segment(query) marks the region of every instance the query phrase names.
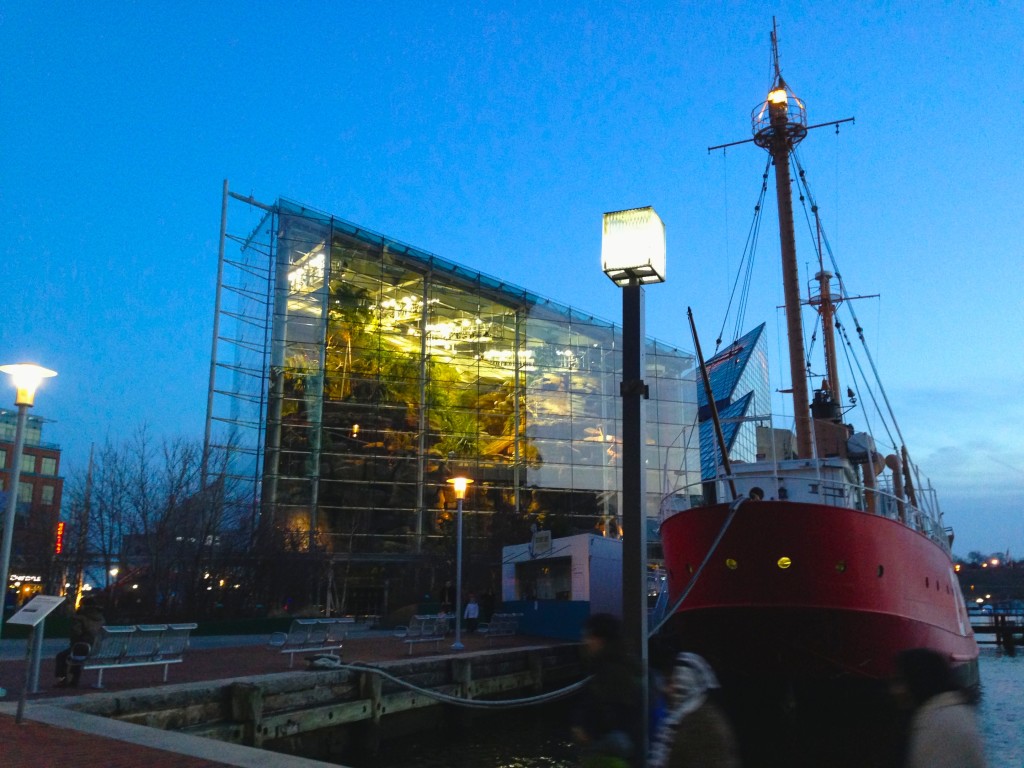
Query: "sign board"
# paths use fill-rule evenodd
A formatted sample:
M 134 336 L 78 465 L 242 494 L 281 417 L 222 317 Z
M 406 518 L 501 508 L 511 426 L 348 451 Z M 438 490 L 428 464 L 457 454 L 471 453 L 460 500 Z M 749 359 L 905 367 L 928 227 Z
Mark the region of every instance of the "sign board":
M 37 595 L 7 620 L 6 624 L 19 624 L 35 627 L 41 622 L 66 599 L 62 596 Z
M 548 530 L 534 531 L 532 538 L 532 555 L 537 556 L 550 552 L 552 539 L 551 536 L 551 531 Z

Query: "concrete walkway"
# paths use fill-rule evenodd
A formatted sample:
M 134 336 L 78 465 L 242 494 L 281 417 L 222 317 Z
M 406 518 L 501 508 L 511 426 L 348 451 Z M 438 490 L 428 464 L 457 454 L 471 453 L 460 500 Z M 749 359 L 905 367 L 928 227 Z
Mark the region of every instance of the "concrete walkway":
M 182 663 L 171 665 L 167 684 L 162 683 L 163 667 L 138 667 L 106 670 L 103 691 L 88 687 L 95 683 L 96 672 L 84 672 L 80 689 L 55 688 L 54 655 L 67 644 L 64 640 L 45 641 L 40 673 L 40 692 L 28 695 L 23 723 L 16 723 L 15 715 L 25 676 L 27 642 L 23 640 L 0 640 L 0 687 L 7 688 L 7 697 L 0 700 L 0 764 L 14 768 L 139 768 L 193 768 L 221 766 L 243 766 L 249 768 L 311 768 L 337 765 L 199 738 L 80 713 L 70 708 L 80 696 L 117 695 L 136 689 L 197 682 L 249 677 L 282 672 L 305 673 L 299 658 L 293 671 L 288 669 L 288 657 L 267 646 L 268 636 L 194 637 Z M 370 663 L 408 658 L 408 646 L 386 631 L 374 631 L 346 640 L 342 654 L 345 661 Z M 523 636 L 496 638 L 490 644 L 485 637 L 463 635 L 466 651 L 551 643 L 547 640 Z M 454 654 L 446 641 L 436 653 L 432 646 L 415 648 L 414 659 Z

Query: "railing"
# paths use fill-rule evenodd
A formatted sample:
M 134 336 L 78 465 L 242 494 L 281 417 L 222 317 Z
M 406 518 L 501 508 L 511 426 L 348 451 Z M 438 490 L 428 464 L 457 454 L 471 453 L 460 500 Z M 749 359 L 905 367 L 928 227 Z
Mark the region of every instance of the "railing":
M 745 495 L 753 487 L 791 487 L 802 483 L 819 490 L 809 494 L 793 491 L 787 500 L 797 502 L 827 504 L 843 507 L 870 514 L 867 508 L 867 494 L 873 494 L 875 499 L 875 510 L 873 514 L 899 522 L 914 530 L 927 536 L 946 551 L 950 551 L 949 539 L 951 531 L 943 526 L 943 522 L 919 507 L 913 506 L 908 499 L 898 497 L 885 487 L 868 488 L 862 484 L 836 478 L 834 473 L 795 474 L 790 471 L 774 471 L 758 473 L 740 472 L 731 476 L 740 495 Z M 688 498 L 690 489 L 699 489 L 697 483 L 692 483 L 676 491 L 677 497 Z M 728 476 L 721 473 L 714 479 L 719 487 L 727 486 Z M 898 507 L 903 504 L 905 519 L 901 519 Z M 684 506 L 676 511 L 683 511 Z

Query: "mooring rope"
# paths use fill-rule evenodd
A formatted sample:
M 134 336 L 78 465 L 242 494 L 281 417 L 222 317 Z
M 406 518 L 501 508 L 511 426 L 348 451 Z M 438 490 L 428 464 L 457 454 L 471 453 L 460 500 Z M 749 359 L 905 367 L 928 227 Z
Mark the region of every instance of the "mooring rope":
M 566 687 L 535 696 L 509 700 L 479 700 L 446 694 L 438 691 L 422 687 L 397 677 L 377 667 L 356 663 L 342 664 L 336 668 L 353 671 L 373 673 L 405 688 L 433 699 L 458 706 L 481 709 L 505 709 L 535 705 L 559 699 L 576 692 L 586 684 L 590 677 L 585 678 Z

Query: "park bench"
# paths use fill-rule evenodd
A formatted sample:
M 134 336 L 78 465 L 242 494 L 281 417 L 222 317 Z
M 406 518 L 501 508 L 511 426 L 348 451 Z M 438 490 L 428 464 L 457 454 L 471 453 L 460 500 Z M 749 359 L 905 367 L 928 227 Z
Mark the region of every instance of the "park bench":
M 495 637 L 516 635 L 519 630 L 519 624 L 523 614 L 519 613 L 494 613 L 488 623 L 479 625 L 478 632 L 487 636 L 489 642 Z
M 190 632 L 198 626 L 194 623 L 178 624 L 111 626 L 103 627 L 99 637 L 91 648 L 85 643 L 76 643 L 72 648 L 68 663 L 80 665 L 83 671 L 98 670 L 98 676 L 95 688 L 103 688 L 103 674 L 106 669 L 145 666 L 164 666 L 163 682 L 167 682 L 170 664 L 182 663 L 184 651 L 188 648 Z
M 268 645 L 290 656 L 289 667 L 293 667 L 295 654 L 300 653 L 329 653 L 341 650 L 346 633 L 355 623 L 354 617 L 339 617 L 337 618 L 313 618 L 293 620 L 288 632 L 276 632 L 272 634 Z
M 443 640 L 449 625 L 450 618 L 446 616 L 428 615 L 414 615 L 407 626 L 396 627 L 395 635 L 408 645 L 410 656 L 414 646 L 421 643 L 434 643 L 435 651 L 438 650 L 439 643 Z

